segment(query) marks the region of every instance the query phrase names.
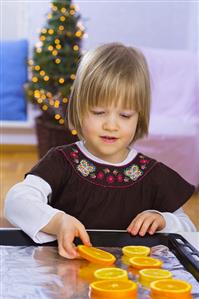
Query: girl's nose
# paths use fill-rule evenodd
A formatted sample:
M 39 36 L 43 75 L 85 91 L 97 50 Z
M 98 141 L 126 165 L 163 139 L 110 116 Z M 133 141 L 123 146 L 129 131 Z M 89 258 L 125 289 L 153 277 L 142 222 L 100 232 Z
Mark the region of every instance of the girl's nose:
M 103 125 L 103 129 L 106 130 L 113 131 L 117 131 L 118 129 L 118 125 L 117 121 L 115 117 L 107 117 L 104 121 Z

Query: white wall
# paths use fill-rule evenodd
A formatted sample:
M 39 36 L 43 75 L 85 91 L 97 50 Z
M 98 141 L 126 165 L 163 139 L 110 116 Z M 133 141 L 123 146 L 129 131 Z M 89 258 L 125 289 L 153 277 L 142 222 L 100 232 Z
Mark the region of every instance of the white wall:
M 199 46 L 199 1 L 186 0 L 188 1 L 163 0 L 117 1 L 111 0 L 107 1 L 101 0 L 86 0 L 76 0 L 75 2 L 79 7 L 88 36 L 84 43 L 84 48 L 88 49 L 101 43 L 113 41 L 120 41 L 132 45 L 160 48 L 198 50 Z M 24 37 L 28 37 L 32 46 L 37 41 L 40 28 L 46 21 L 46 15 L 50 9 L 49 5 L 51 1 L 36 1 L 27 0 L 22 1 L 14 0 L 10 1 L 2 0 L 2 35 L 3 39 L 10 39 Z
M 85 25 L 89 28 L 87 30 L 89 37 L 85 44 L 87 48 L 94 46 L 98 43 L 113 41 L 120 41 L 128 44 L 148 47 L 152 47 L 172 49 L 196 49 L 197 32 L 197 28 L 196 24 L 197 20 L 197 3 L 188 1 L 187 2 L 163 1 L 121 1 L 117 2 L 113 1 L 106 2 L 97 2 L 89 1 L 92 3 L 85 2 L 80 4 L 82 15 L 89 18 Z

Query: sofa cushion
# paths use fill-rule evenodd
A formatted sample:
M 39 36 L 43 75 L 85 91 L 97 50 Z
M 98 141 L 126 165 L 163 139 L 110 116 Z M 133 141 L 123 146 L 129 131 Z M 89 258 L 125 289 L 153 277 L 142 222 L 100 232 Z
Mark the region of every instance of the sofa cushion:
M 183 117 L 189 120 L 198 119 L 199 111 L 198 79 L 198 58 L 196 54 L 188 51 L 143 48 L 142 50 L 147 60 L 151 76 L 152 86 L 152 106 L 151 117 L 158 115 L 170 117 Z
M 1 41 L 0 44 L 1 49 L 0 62 L 1 67 L 0 70 L 0 80 L 1 84 L 0 93 L 0 120 L 18 120 L 22 121 L 26 120 L 26 103 L 24 91 L 24 84 L 27 80 L 27 62 L 28 48 L 28 44 L 26 40 L 18 40 L 16 41 Z

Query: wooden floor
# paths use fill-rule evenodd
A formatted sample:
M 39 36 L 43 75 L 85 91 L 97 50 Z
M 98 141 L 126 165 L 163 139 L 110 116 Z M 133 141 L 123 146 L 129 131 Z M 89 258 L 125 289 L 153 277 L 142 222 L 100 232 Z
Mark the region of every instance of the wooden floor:
M 0 211 L 1 215 L 0 220 L 0 227 L 12 226 L 4 219 L 3 214 L 4 199 L 6 194 L 10 187 L 18 182 L 23 180 L 24 174 L 38 161 L 38 157 L 37 153 L 36 148 L 28 147 L 11 147 L 7 148 L 3 148 L 1 151 L 1 164 L 0 179 L 1 183 L 0 188 L 1 192 L 0 193 Z M 184 209 L 196 226 L 199 232 L 199 191 L 189 202 L 185 204 Z

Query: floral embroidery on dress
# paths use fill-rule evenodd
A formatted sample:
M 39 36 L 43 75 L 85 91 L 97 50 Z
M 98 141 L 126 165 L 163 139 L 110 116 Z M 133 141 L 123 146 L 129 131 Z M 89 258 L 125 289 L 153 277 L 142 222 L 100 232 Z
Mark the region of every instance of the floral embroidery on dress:
M 91 178 L 91 180 L 104 185 L 122 185 L 120 184 L 126 185 L 130 183 L 138 180 L 144 174 L 146 170 L 148 170 L 155 161 L 139 153 L 134 160 L 134 163 L 127 167 L 120 167 L 106 166 L 102 164 L 98 164 L 93 161 L 92 162 L 79 151 L 77 147 L 72 147 L 72 150 L 70 150 L 70 157 L 75 165 L 75 168 L 80 172 L 82 176 Z
M 133 164 L 133 165 L 127 168 L 126 169 L 124 172 L 124 174 L 132 180 L 134 181 L 138 179 L 143 173 L 142 169 L 141 171 L 138 165 Z
M 92 164 L 85 160 L 81 160 L 78 166 L 77 167 L 78 171 L 84 176 L 87 177 L 88 175 L 96 170 L 96 167 Z
M 104 179 L 104 173 L 101 171 L 99 171 L 97 175 L 97 178 L 101 180 Z
M 110 184 L 114 183 L 115 179 L 113 175 L 108 175 L 106 179 L 106 181 Z

